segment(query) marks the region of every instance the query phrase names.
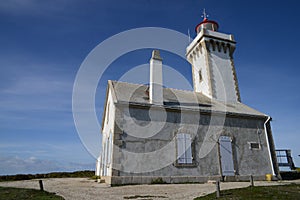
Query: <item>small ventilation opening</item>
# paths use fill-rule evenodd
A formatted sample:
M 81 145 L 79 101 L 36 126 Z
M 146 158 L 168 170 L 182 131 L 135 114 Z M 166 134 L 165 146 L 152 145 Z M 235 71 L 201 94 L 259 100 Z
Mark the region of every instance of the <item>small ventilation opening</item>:
M 260 144 L 256 142 L 250 142 L 249 145 L 250 149 L 260 149 Z

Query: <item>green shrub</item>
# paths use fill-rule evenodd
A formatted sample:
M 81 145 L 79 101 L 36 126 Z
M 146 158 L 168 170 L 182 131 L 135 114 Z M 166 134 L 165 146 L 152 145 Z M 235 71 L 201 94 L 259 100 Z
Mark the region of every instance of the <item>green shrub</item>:
M 90 178 L 92 179 L 96 179 L 94 180 L 101 179 L 101 178 L 102 177 L 98 176 L 95 175 Z
M 165 180 L 164 182 L 163 180 L 160 176 L 159 178 L 153 179 L 151 180 L 151 184 L 166 184 Z

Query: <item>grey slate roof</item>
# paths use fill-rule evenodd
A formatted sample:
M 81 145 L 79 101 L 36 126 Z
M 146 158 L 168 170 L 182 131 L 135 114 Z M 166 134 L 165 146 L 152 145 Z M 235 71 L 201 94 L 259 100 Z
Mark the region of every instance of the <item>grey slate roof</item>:
M 164 88 L 163 91 L 164 103 L 164 107 L 177 109 L 198 110 L 212 112 L 223 112 L 235 114 L 239 114 L 255 116 L 267 117 L 267 115 L 249 107 L 244 104 L 239 102 L 235 103 L 226 103 L 212 99 L 206 96 L 201 93 L 197 93 L 193 91 L 173 89 L 169 88 Z M 140 105 L 151 105 L 149 102 L 149 85 L 136 84 L 114 81 L 109 81 L 114 92 L 117 103 L 131 104 Z

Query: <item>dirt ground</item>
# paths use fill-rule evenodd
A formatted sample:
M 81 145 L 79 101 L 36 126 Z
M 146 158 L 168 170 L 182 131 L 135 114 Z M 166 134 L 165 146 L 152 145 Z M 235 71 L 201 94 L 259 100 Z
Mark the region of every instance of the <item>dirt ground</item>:
M 63 197 L 67 200 L 77 200 L 110 199 L 136 199 L 134 200 L 149 199 L 157 200 L 162 199 L 184 199 L 188 200 L 211 193 L 215 191 L 215 184 L 211 183 L 201 184 L 173 184 L 151 185 L 134 185 L 114 187 L 110 187 L 103 183 L 98 183 L 93 180 L 85 178 L 53 178 L 49 179 L 43 179 L 44 188 L 46 191 L 53 192 Z M 26 180 L 24 181 L 4 182 L 0 182 L 0 186 L 12 187 L 29 188 L 39 189 L 39 184 L 38 180 Z M 247 187 L 251 183 L 245 182 L 228 182 L 226 183 L 221 183 L 221 190 L 236 188 Z M 292 182 L 300 184 L 300 179 L 295 181 L 289 181 L 271 182 L 259 181 L 255 182 L 255 186 L 270 185 L 288 184 Z

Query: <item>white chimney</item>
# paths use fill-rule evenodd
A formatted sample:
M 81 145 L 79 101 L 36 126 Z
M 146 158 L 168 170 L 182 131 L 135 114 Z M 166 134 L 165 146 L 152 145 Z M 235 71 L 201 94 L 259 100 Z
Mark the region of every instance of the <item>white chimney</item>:
M 152 56 L 150 60 L 150 89 L 149 93 L 150 97 L 150 103 L 155 104 L 163 104 L 163 92 L 162 73 L 162 57 L 161 59 L 159 50 L 153 50 L 152 52 Z

